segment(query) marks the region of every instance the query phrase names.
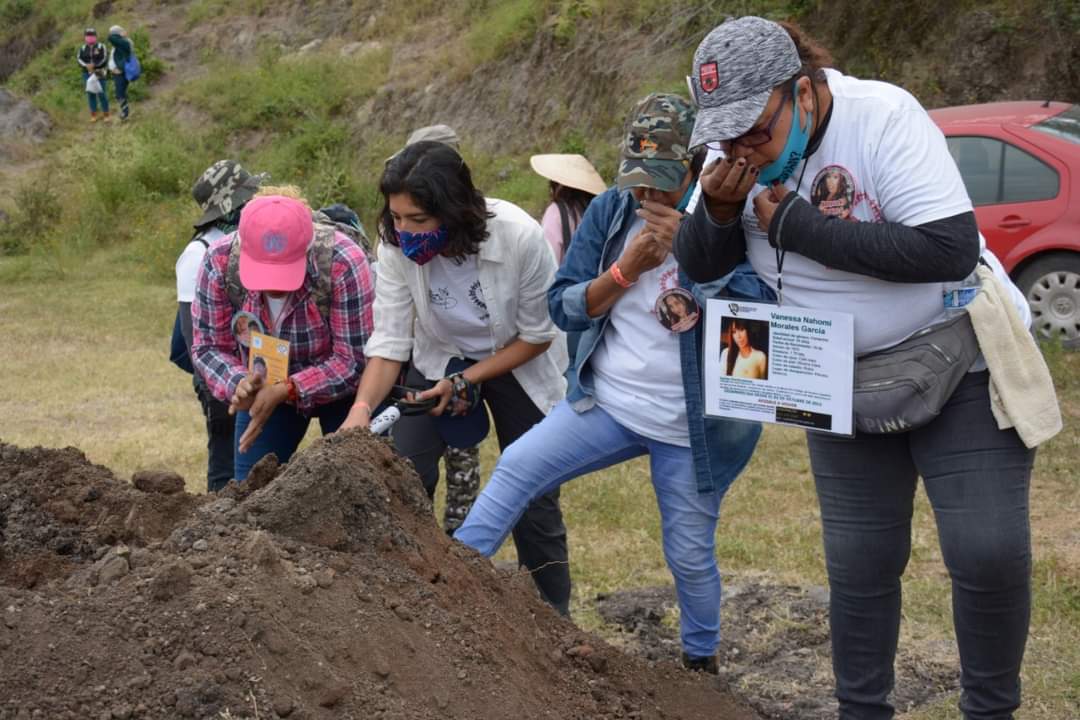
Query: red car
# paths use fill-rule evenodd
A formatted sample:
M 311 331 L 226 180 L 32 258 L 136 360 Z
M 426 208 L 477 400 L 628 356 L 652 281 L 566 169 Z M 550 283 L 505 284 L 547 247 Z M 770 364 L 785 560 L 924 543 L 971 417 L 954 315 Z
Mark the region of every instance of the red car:
M 978 225 L 992 250 L 1029 300 L 1036 330 L 1045 337 L 1059 337 L 1073 344 L 1080 336 L 1080 106 L 1057 102 L 1026 101 L 993 103 L 937 109 L 928 113 L 943 131 L 973 203 Z

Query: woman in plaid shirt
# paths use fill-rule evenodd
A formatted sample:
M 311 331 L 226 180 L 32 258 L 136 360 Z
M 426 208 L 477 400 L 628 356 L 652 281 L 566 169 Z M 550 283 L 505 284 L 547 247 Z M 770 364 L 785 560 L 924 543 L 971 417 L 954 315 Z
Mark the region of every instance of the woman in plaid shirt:
M 318 417 L 323 434 L 335 431 L 348 415 L 365 362 L 363 347 L 372 331 L 373 282 L 363 250 L 340 232 L 321 231 L 317 240 L 310 207 L 298 199 L 276 195 L 255 198 L 242 211 L 237 232 L 211 245 L 199 274 L 193 310 L 193 360 L 215 397 L 231 404 L 230 412 L 236 415 L 235 479 L 242 482 L 257 460 L 272 451 L 282 463 L 287 462 L 304 436 L 312 417 Z M 289 342 L 288 381 L 269 386 L 247 372 L 247 352 L 232 330 L 238 311 L 258 319 L 266 333 Z M 239 247 L 240 305 L 233 304 L 239 294 L 230 292 L 229 263 L 235 242 Z M 321 276 L 318 253 L 330 252 L 329 287 Z M 330 247 L 319 249 L 320 241 Z

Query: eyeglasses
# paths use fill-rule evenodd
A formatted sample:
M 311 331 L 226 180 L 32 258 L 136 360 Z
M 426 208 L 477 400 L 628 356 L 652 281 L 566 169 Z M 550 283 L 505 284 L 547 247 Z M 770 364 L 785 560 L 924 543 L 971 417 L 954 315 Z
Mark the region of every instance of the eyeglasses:
M 767 143 L 772 140 L 772 132 L 786 104 L 786 100 L 792 96 L 791 87 L 785 86 L 778 109 L 774 112 L 768 123 L 764 128 L 747 133 L 734 139 L 708 143 L 705 145 L 710 149 L 719 151 L 729 154 L 735 144 L 747 148 L 753 148 Z

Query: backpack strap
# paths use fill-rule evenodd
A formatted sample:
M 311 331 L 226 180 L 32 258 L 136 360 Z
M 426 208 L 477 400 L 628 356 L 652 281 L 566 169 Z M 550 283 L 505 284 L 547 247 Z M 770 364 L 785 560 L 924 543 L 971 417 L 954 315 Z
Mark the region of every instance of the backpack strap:
M 241 285 L 239 274 L 240 244 L 239 232 L 233 233 L 227 267 L 226 280 L 226 291 L 233 307 L 238 310 L 242 307 L 247 294 L 246 289 Z
M 325 322 L 329 320 L 332 297 L 332 270 L 333 256 L 336 240 L 335 241 L 336 226 L 316 222 L 314 236 L 310 252 L 314 255 L 313 259 L 320 275 L 311 296 Z

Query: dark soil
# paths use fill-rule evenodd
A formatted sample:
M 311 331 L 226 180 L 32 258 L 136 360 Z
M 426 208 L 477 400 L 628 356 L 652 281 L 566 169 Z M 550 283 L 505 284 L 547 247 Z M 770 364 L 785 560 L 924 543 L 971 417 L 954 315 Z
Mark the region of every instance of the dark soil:
M 704 678 L 665 662 L 653 663 L 629 656 L 557 616 L 537 599 L 527 576 L 503 572 L 446 536 L 437 526 L 417 476 L 385 444 L 358 430 L 317 441 L 279 473 L 272 458 L 261 464 L 251 486 L 204 498 L 176 492 L 174 475 L 140 475 L 138 490 L 73 450 L 22 449 L 0 445 L 0 719 L 289 718 L 755 718 L 759 716 Z
M 780 584 L 763 577 L 726 577 L 723 589 L 719 687 L 728 688 L 766 717 L 787 720 L 823 720 L 836 717 L 828 626 L 828 590 L 822 587 L 805 588 Z M 597 608 L 601 617 L 623 633 L 616 641 L 630 652 L 652 661 L 671 660 L 679 655 L 677 623 L 670 621 L 678 605 L 673 587 L 663 586 L 622 591 L 597 597 Z M 899 712 L 908 712 L 958 690 L 958 661 L 953 646 L 929 642 L 909 642 L 902 646 L 897 663 L 897 677 L 892 702 Z

